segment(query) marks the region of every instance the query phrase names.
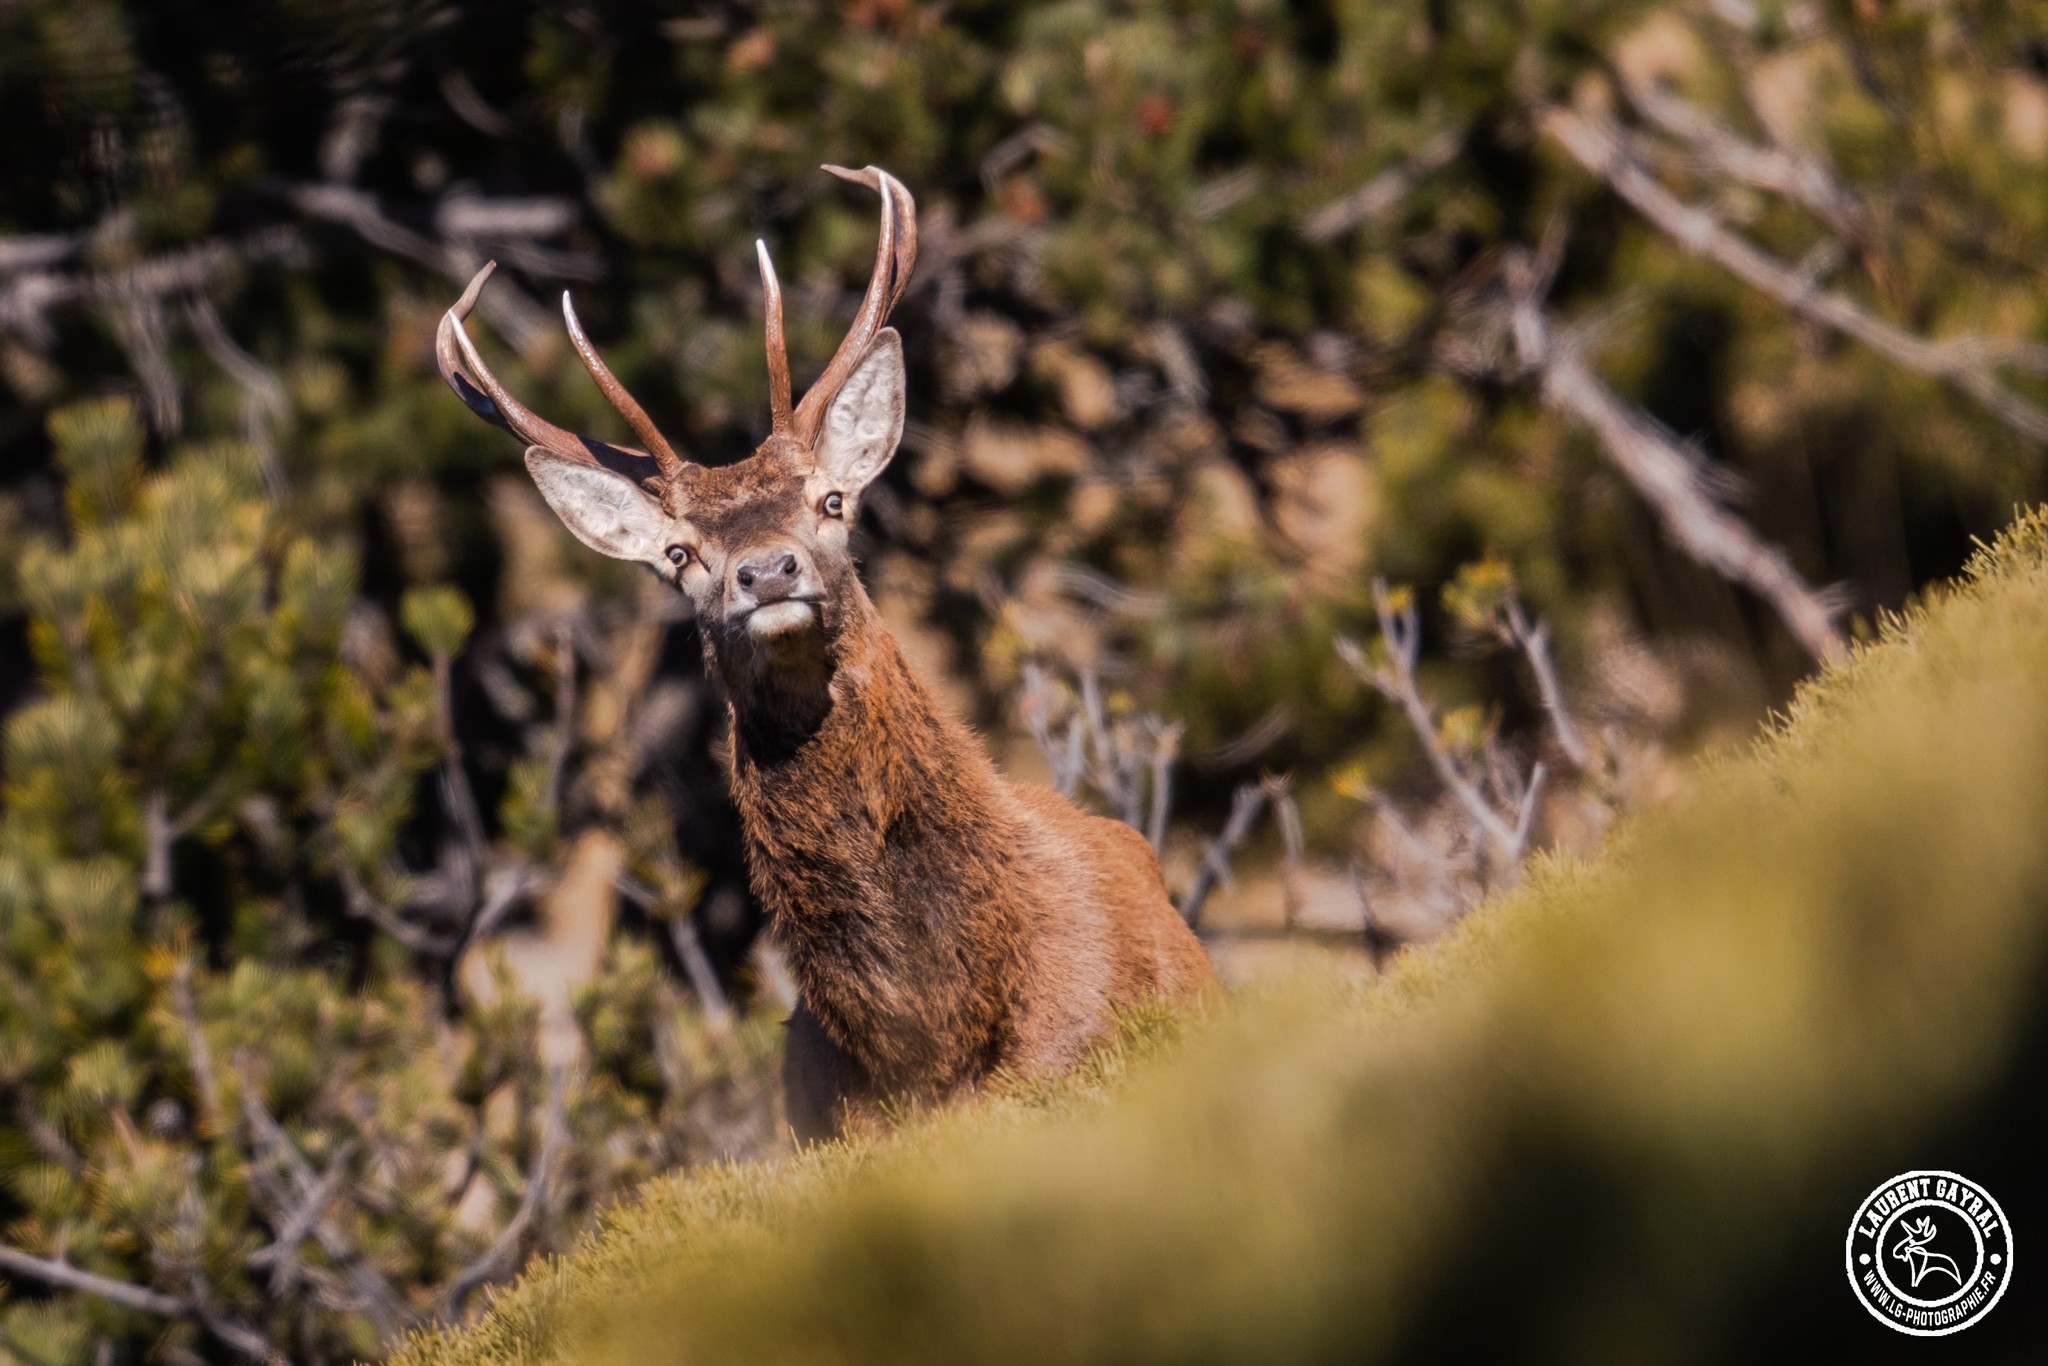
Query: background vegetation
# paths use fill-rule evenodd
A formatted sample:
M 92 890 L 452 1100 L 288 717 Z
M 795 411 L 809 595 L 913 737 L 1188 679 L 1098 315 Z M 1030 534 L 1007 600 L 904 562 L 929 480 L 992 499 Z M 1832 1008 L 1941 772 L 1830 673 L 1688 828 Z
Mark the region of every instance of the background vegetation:
M 1149 829 L 1232 976 L 1255 976 L 1268 939 L 1333 947 L 1356 968 L 1439 931 L 1538 849 L 1590 849 L 1615 816 L 1691 783 L 1665 756 L 1744 730 L 1820 658 L 1961 562 L 2042 485 L 2048 12 L 1976 3 L 1239 3 L 209 4 L 19 0 L 0 6 L 0 1255 L 0 1348 L 30 1361 L 375 1356 L 408 1328 L 453 1320 L 533 1249 L 565 1249 L 603 1203 L 658 1169 L 774 1150 L 773 1029 L 784 987 L 751 903 L 715 760 L 722 718 L 677 599 L 568 542 L 523 480 L 511 441 L 465 414 L 432 372 L 432 325 L 478 263 L 501 260 L 482 331 L 507 380 L 557 422 L 622 437 L 562 339 L 550 302 L 567 285 L 615 367 L 689 456 L 712 462 L 746 453 L 767 423 L 753 238 L 782 263 L 799 381 L 828 354 L 866 280 L 873 206 L 814 171 L 820 161 L 887 165 L 919 195 L 924 257 L 898 316 L 912 363 L 912 428 L 864 531 L 874 593 L 923 667 L 1023 773 L 1043 774 Z M 1780 968 L 1809 942 L 1742 920 L 1751 962 Z M 1786 1089 L 1786 1124 L 1844 1133 Z M 1311 1069 L 1326 1055 L 1308 1026 L 1279 1050 Z M 1698 1039 L 1752 1014 L 1736 987 Z M 1232 851 L 1243 882 L 1209 894 Z

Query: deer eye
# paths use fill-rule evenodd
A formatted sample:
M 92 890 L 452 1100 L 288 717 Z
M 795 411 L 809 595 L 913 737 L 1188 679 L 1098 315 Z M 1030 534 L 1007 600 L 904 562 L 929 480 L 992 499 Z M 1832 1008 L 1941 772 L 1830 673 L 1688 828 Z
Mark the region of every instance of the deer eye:
M 826 494 L 822 502 L 822 511 L 826 516 L 836 518 L 843 517 L 843 495 L 837 491 Z
M 686 565 L 691 560 L 691 551 L 686 547 L 679 544 L 670 546 L 667 550 L 667 556 L 671 563 L 679 567 Z

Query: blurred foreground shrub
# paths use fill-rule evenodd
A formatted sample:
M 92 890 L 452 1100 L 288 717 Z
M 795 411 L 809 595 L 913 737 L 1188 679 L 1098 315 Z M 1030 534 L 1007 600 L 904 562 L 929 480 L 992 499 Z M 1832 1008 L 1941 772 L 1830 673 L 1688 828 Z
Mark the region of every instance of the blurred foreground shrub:
M 1842 1237 L 1865 1192 L 1909 1167 L 1951 1167 L 1990 1185 L 2018 1231 L 2048 1227 L 2040 1082 L 2048 1038 L 2048 516 L 2034 514 L 1977 558 L 1968 576 L 1810 686 L 1754 753 L 1716 766 L 1689 797 L 1631 824 L 1596 862 L 1541 867 L 1520 891 L 1365 987 L 1312 979 L 1233 1003 L 1179 1048 L 1103 1088 L 1119 1058 L 1056 1094 L 949 1114 L 874 1145 L 659 1182 L 567 1262 L 537 1269 L 471 1333 L 413 1346 L 410 1366 L 519 1362 L 1572 1361 L 1926 1360 L 1930 1345 L 1996 1361 L 2042 1341 L 2048 1299 L 2022 1279 L 1988 1319 L 1947 1345 L 1900 1338 L 1867 1318 L 1843 1282 Z

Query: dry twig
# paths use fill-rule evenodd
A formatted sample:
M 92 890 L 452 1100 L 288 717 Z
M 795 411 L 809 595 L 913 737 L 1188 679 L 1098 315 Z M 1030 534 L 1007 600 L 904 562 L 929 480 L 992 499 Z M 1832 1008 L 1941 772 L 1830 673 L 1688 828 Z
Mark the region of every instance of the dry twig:
M 1656 513 L 1667 534 L 1689 557 L 1766 599 L 1802 647 L 1817 660 L 1833 659 L 1845 646 L 1836 621 L 1838 606 L 1806 583 L 1783 550 L 1764 541 L 1745 521 L 1722 505 L 1703 465 L 1648 417 L 1619 398 L 1591 371 L 1574 336 L 1557 331 L 1538 301 L 1545 273 L 1523 257 L 1509 259 L 1511 326 L 1521 363 L 1536 375 L 1544 402 L 1591 428 L 1616 467 Z
M 1464 131 L 1456 128 L 1435 134 L 1410 156 L 1367 180 L 1364 184 L 1314 211 L 1302 222 L 1302 235 L 1312 243 L 1326 243 L 1361 225 L 1391 212 L 1421 181 L 1453 160 L 1464 145 Z
M 1198 928 L 1206 901 L 1216 885 L 1230 879 L 1229 859 L 1251 830 L 1271 799 L 1267 785 L 1260 783 L 1246 783 L 1234 792 L 1231 812 L 1221 832 L 1207 846 L 1195 880 L 1183 898 L 1179 908 L 1184 919 L 1191 927 Z
M 1970 336 L 1930 342 L 1871 314 L 1844 294 L 1816 291 L 1805 273 L 1774 258 L 1726 228 L 1711 211 L 1682 201 L 1630 156 L 1623 138 L 1612 122 L 1553 107 L 1537 112 L 1538 127 L 1658 227 L 1687 248 L 1708 257 L 1751 286 L 1769 294 L 1797 315 L 1850 337 L 1897 364 L 1951 384 L 1970 395 L 2010 427 L 2033 440 L 2048 441 L 2048 411 L 2007 388 L 1998 377 L 2000 367 L 2048 373 L 2048 348 Z

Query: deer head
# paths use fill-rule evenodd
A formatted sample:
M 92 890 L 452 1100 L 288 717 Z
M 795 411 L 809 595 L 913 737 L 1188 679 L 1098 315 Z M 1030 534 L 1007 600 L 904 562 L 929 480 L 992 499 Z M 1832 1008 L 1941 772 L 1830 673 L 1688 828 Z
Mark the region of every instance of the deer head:
M 819 661 L 865 605 L 849 548 L 849 531 L 863 491 L 887 465 L 903 432 L 905 375 L 900 337 L 884 323 L 910 279 L 917 247 L 914 202 L 900 182 L 874 166 L 857 172 L 826 165 L 827 172 L 876 190 L 882 198 L 878 256 L 863 304 L 831 361 L 801 401 L 792 408 L 779 283 L 764 243 L 756 243 L 763 285 L 772 424 L 770 434 L 751 456 L 729 465 L 705 466 L 681 459 L 607 366 L 585 335 L 566 291 L 562 305 L 569 336 L 598 387 L 647 446 L 644 452 L 568 432 L 538 417 L 509 394 L 486 367 L 463 323 L 494 268 L 486 264 L 440 323 L 436 356 L 443 377 L 473 412 L 527 442 L 526 465 L 547 502 L 576 537 L 602 554 L 644 564 L 692 598 L 714 663 L 735 683 L 787 661 Z
M 1937 1230 L 1932 1217 L 1924 1217 L 1915 1223 L 1901 1225 L 1902 1236 L 1894 1249 L 1894 1255 L 1902 1260 L 1910 1258 L 1912 1254 L 1921 1250 L 1934 1239 Z

